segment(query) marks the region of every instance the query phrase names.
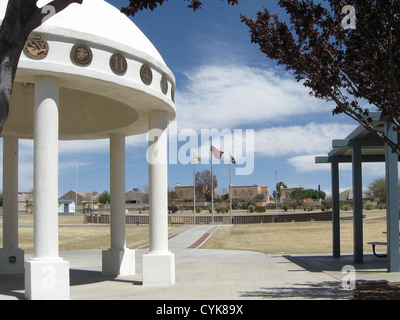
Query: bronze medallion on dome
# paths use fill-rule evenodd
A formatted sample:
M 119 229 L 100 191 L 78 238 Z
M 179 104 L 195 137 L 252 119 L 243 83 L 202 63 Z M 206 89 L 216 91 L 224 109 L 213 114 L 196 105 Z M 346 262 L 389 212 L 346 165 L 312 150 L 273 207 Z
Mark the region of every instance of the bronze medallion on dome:
M 151 69 L 147 64 L 143 64 L 140 70 L 140 74 L 141 80 L 142 80 L 144 84 L 149 85 L 151 84 L 153 78 Z
M 114 53 L 110 58 L 110 60 L 109 62 L 111 70 L 116 74 L 121 76 L 125 74 L 127 70 L 127 62 L 124 56 L 118 53 Z
M 172 86 L 171 91 L 171 99 L 174 103 L 175 101 L 175 90 L 174 86 Z
M 23 51 L 29 58 L 37 60 L 41 60 L 45 58 L 48 54 L 49 50 L 49 46 L 48 43 L 42 36 L 38 35 L 32 35 L 27 38 L 27 39 L 24 45 Z
M 168 90 L 168 84 L 167 77 L 164 75 L 163 75 L 160 82 L 161 89 L 162 93 L 166 95 Z
M 70 56 L 72 61 L 76 64 L 80 66 L 89 66 L 92 61 L 93 55 L 91 50 L 87 45 L 82 43 L 78 43 L 73 46 L 71 50 Z

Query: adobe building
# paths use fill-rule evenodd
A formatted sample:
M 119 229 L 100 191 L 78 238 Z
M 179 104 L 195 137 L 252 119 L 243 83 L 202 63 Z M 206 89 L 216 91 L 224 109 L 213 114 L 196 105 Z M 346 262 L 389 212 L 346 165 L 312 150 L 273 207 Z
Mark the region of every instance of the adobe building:
M 255 185 L 251 186 L 232 186 L 231 189 L 232 200 L 249 201 L 254 200 L 254 196 L 261 194 L 264 196 L 264 200 L 266 201 L 270 199 L 269 188 L 268 186 L 260 187 L 262 186 Z M 193 201 L 194 197 L 193 190 L 193 186 L 183 186 L 175 185 L 175 191 L 177 194 L 179 200 L 188 202 Z M 215 195 L 218 189 L 214 188 L 214 193 Z
M 269 186 L 262 186 L 254 185 L 252 186 L 232 186 L 231 189 L 232 200 L 245 201 L 246 201 L 254 200 L 254 197 L 258 195 L 263 195 L 264 197 L 264 201 L 266 201 L 270 200 L 270 193 Z

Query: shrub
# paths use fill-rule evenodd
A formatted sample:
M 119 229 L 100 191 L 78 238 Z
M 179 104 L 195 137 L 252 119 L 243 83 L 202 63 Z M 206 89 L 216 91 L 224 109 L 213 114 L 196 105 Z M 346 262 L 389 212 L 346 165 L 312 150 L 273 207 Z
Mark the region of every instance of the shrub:
M 202 209 L 198 207 L 196 207 L 196 212 L 199 213 L 200 213 Z
M 367 201 L 364 206 L 364 209 L 368 210 L 372 210 L 373 208 L 373 204 L 369 201 Z
M 352 209 L 352 206 L 349 204 L 342 204 L 341 207 L 342 210 L 347 211 Z
M 286 211 L 290 208 L 289 207 L 288 205 L 284 203 L 284 204 L 281 205 L 281 210 L 282 208 L 285 212 Z
M 378 207 L 378 209 L 386 209 L 386 204 L 379 204 Z
M 248 208 L 247 207 L 249 213 L 253 213 L 255 209 L 255 206 L 253 205 L 249 205 Z
M 321 211 L 324 211 L 332 209 L 332 205 L 328 203 L 324 203 L 326 204 L 322 204 L 321 207 Z
M 175 204 L 172 205 L 167 208 L 173 213 L 177 212 L 179 209 L 179 207 Z
M 260 212 L 258 213 L 266 212 L 266 207 L 260 206 L 256 206 L 255 208 L 255 212 Z

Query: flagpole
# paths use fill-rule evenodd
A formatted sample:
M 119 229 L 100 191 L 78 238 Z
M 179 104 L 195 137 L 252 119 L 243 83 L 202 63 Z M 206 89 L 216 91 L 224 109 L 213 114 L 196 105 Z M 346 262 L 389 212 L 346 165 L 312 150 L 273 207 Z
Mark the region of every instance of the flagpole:
M 212 138 L 210 141 L 210 150 L 211 168 L 211 197 L 212 215 L 212 225 L 214 225 L 214 205 L 213 184 L 213 176 L 212 153 L 211 149 L 212 145 Z
M 194 198 L 193 205 L 193 217 L 194 215 L 193 223 L 195 226 L 196 222 L 196 214 L 195 216 L 196 210 L 196 200 L 195 183 L 195 161 L 196 163 L 195 157 L 193 152 L 193 194 Z

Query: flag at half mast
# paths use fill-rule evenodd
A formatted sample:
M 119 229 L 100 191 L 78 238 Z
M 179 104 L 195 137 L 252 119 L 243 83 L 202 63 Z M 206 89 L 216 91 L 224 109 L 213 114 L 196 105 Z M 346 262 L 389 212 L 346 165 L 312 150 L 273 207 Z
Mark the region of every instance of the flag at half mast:
M 217 159 L 221 159 L 222 156 L 224 152 L 223 152 L 211 145 L 210 150 L 213 156 Z

